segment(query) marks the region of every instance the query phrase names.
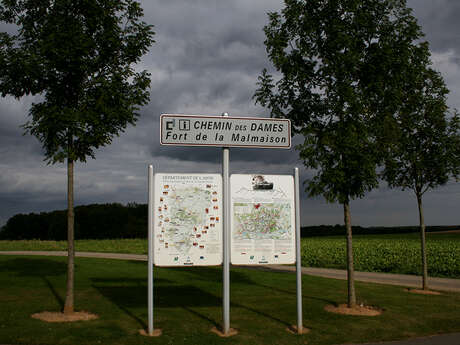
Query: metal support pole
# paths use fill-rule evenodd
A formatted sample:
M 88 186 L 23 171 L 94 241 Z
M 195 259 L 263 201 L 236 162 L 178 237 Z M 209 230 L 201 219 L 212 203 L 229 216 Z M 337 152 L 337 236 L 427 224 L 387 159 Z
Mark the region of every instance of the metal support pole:
M 302 283 L 301 260 L 301 245 L 300 236 L 301 238 L 300 229 L 300 207 L 299 184 L 299 172 L 297 167 L 295 167 L 294 170 L 295 199 L 295 208 L 296 242 L 296 269 L 297 307 L 297 330 L 298 334 L 303 334 L 302 306 Z
M 223 220 L 224 218 L 223 227 L 223 327 L 222 331 L 226 336 L 229 332 L 230 328 L 230 239 L 230 204 L 229 171 L 229 147 L 223 147 L 222 164 L 223 188 Z M 228 113 L 223 113 L 222 117 L 228 117 Z
M 154 331 L 153 324 L 153 215 L 154 193 L 154 187 L 153 166 L 149 164 L 148 171 L 148 333 L 151 337 Z

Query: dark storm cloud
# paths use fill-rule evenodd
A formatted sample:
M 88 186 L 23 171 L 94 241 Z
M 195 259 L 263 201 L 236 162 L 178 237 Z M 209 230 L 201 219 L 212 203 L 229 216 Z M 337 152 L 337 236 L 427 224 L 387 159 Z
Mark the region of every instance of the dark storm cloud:
M 0 22 L 0 32 L 5 32 L 9 34 L 16 34 L 17 32 L 17 26 L 13 24 L 9 24 L 2 22 Z
M 268 21 L 267 12 L 278 10 L 284 5 L 278 0 L 202 0 L 186 1 L 182 0 L 154 1 L 145 0 L 141 2 L 147 23 L 155 25 L 156 42 L 135 69 L 151 72 L 151 96 L 149 104 L 142 108 L 140 119 L 135 127 L 130 126 L 108 146 L 96 151 L 96 159 L 76 164 L 75 173 L 76 204 L 112 202 L 146 202 L 147 196 L 146 183 L 147 165 L 152 164 L 157 171 L 173 173 L 190 172 L 221 172 L 221 148 L 168 147 L 159 145 L 159 118 L 161 113 L 216 115 L 227 112 L 232 116 L 270 116 L 267 110 L 255 105 L 252 97 L 256 88 L 257 77 L 264 67 L 272 69 L 265 52 L 263 27 Z M 19 101 L 9 98 L 0 100 L 0 226 L 14 213 L 63 209 L 66 205 L 66 169 L 64 163 L 49 166 L 44 163 L 40 143 L 31 136 L 23 136 L 19 126 L 27 120 L 27 114 L 34 98 L 28 97 Z M 460 15 L 460 2 L 444 0 L 411 0 L 407 3 L 412 6 L 432 49 L 435 68 L 442 73 L 451 91 L 449 103 L 460 107 L 459 27 L 456 20 Z M 365 199 L 352 201 L 352 220 L 356 225 L 408 225 L 417 223 L 415 200 L 410 192 L 393 191 L 383 186 L 368 194 Z M 294 166 L 299 166 L 301 181 L 312 177 L 313 172 L 302 167 L 296 150 L 247 149 L 235 148 L 230 151 L 231 173 L 291 174 Z M 451 184 L 426 195 L 427 224 L 460 224 L 456 207 L 460 198 L 459 184 Z M 343 223 L 343 211 L 338 204 L 327 204 L 322 197 L 310 198 L 302 192 L 302 224 L 330 224 Z M 294 138 L 294 144 L 301 142 L 301 138 Z
M 457 21 L 460 16 L 460 2 L 456 0 L 409 0 L 407 5 L 413 9 L 413 13 L 422 29 L 425 34 L 424 39 L 429 42 L 432 55 L 433 67 L 442 74 L 450 91 L 448 103 L 452 108 L 460 108 L 460 26 Z
M 155 26 L 158 51 L 152 50 L 147 63 L 153 76 L 152 89 L 152 110 L 158 114 L 163 112 L 188 114 L 219 115 L 223 112 L 229 112 L 231 116 L 267 116 L 267 111 L 254 105 L 252 97 L 256 87 L 257 76 L 268 64 L 263 43 L 264 37 L 262 28 L 267 16 L 265 12 L 278 9 L 280 5 L 278 1 L 269 2 L 265 1 L 245 2 L 241 1 L 223 2 L 193 2 L 171 1 L 160 7 L 152 4 L 146 5 L 145 10 L 146 15 L 150 15 Z M 219 163 L 219 149 L 203 148 L 162 147 L 153 144 L 150 150 L 153 157 L 168 157 L 186 161 Z M 232 160 L 238 160 L 265 163 L 274 159 L 281 162 L 292 161 L 293 156 L 278 152 L 251 149 L 246 151 L 232 150 Z M 185 14 L 180 21 L 170 22 L 179 12 Z M 159 132 L 159 119 L 154 116 L 154 130 Z
M 460 51 L 460 36 L 459 32 L 460 4 L 459 0 L 409 0 L 407 5 L 414 10 L 413 14 L 418 18 L 418 22 L 426 36 L 425 38 L 429 41 L 432 51 L 439 52 L 444 52 L 450 50 L 454 50 L 458 54 Z
M 10 97 L 5 98 L 0 98 L 0 166 L 5 165 L 11 165 L 20 160 L 26 160 L 30 157 L 36 157 L 42 155 L 42 150 L 38 140 L 28 135 L 24 135 L 24 130 L 21 126 L 26 123 L 28 110 L 34 98 L 30 97 L 25 98 L 22 103 Z

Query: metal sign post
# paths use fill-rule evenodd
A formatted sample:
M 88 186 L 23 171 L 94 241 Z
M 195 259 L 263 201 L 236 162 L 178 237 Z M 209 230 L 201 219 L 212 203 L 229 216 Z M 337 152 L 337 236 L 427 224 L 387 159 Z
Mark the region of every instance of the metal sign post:
M 295 212 L 296 234 L 296 279 L 297 313 L 297 333 L 302 335 L 303 331 L 302 308 L 302 283 L 301 260 L 301 243 L 300 239 L 301 235 L 300 230 L 300 208 L 299 185 L 299 172 L 297 166 L 294 169 L 294 176 L 295 198 Z
M 225 336 L 230 332 L 230 260 L 229 253 L 230 255 L 229 244 L 230 220 L 230 199 L 229 176 L 229 147 L 224 147 L 222 151 L 222 165 L 223 187 L 223 221 L 224 219 L 223 228 L 223 327 L 222 331 Z M 228 113 L 223 113 L 222 117 L 228 117 Z
M 153 166 L 149 164 L 148 169 L 148 331 L 147 336 L 159 336 L 163 333 L 161 329 L 154 329 L 153 317 L 154 303 L 153 289 L 154 287 L 153 264 L 154 239 L 153 234 L 153 214 L 154 192 L 154 183 Z M 142 331 L 141 329 L 141 334 L 145 335 Z
M 153 250 L 153 193 L 153 166 L 149 164 L 148 171 L 148 334 L 153 336 L 153 254 L 152 256 Z

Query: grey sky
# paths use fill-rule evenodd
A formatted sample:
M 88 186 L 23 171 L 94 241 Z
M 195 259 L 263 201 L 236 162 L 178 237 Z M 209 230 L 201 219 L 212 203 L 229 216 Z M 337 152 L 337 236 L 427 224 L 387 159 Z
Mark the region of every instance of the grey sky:
M 152 78 L 150 103 L 141 110 L 142 115 L 136 127 L 130 127 L 110 146 L 97 151 L 95 160 L 76 164 L 76 204 L 112 202 L 133 202 L 145 203 L 147 198 L 147 165 L 152 164 L 160 172 L 221 172 L 221 150 L 217 148 L 164 147 L 159 145 L 159 114 L 167 113 L 218 115 L 225 111 L 234 116 L 269 116 L 268 111 L 254 104 L 252 96 L 256 88 L 257 77 L 264 66 L 270 68 L 266 55 L 262 28 L 267 22 L 267 12 L 282 9 L 282 0 L 234 0 L 230 1 L 204 0 L 144 0 L 145 21 L 155 25 L 156 42 L 137 68 L 150 70 Z M 63 164 L 45 165 L 39 141 L 30 136 L 22 136 L 22 130 L 19 126 L 27 121 L 27 114 L 34 97 L 27 97 L 18 101 L 11 98 L 0 99 L 0 225 L 4 224 L 12 214 L 45 211 L 66 208 L 66 169 Z M 408 2 L 430 42 L 434 67 L 442 73 L 450 90 L 449 105 L 460 109 L 460 2 L 456 0 L 412 0 Z M 351 202 L 352 222 L 358 225 L 412 225 L 418 222 L 416 203 L 413 193 L 387 189 L 383 182 L 380 188 L 369 193 L 364 199 Z M 312 175 L 302 165 L 295 150 L 231 149 L 231 173 L 250 173 L 291 174 L 294 166 L 299 166 L 302 180 Z M 447 186 L 428 192 L 424 198 L 427 224 L 460 224 L 460 183 L 450 182 Z M 302 192 L 302 225 L 343 223 L 343 213 L 340 205 L 327 203 L 321 198 L 309 198 Z

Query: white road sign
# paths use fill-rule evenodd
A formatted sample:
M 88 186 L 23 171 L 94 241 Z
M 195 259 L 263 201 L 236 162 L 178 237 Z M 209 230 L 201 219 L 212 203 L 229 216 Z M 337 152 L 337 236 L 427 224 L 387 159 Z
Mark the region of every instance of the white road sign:
M 160 118 L 160 144 L 165 145 L 194 146 L 242 147 L 269 148 L 278 148 L 289 149 L 291 146 L 291 129 L 290 120 L 286 119 L 281 119 L 246 117 L 231 117 L 213 116 L 162 114 Z

